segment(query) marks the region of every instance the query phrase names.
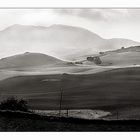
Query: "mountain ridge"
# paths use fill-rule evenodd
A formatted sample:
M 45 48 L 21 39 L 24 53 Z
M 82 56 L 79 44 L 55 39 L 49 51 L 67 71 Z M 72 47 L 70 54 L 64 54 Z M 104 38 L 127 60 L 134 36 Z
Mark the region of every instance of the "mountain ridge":
M 2 48 L 0 48 L 0 57 L 5 57 L 8 55 L 13 55 L 16 53 L 22 53 L 27 51 L 32 52 L 32 51 L 41 53 L 45 53 L 58 58 L 66 60 L 71 60 L 77 57 L 78 56 L 91 54 L 100 52 L 101 51 L 112 50 L 117 48 L 121 48 L 122 46 L 127 47 L 133 45 L 140 45 L 140 43 L 132 40 L 126 39 L 120 39 L 124 41 L 120 41 L 117 39 L 105 39 L 101 37 L 97 34 L 90 31 L 84 28 L 71 26 L 58 24 L 49 26 L 47 27 L 43 26 L 25 25 L 21 25 L 17 24 L 9 27 L 1 31 L 0 32 L 0 46 L 2 46 Z

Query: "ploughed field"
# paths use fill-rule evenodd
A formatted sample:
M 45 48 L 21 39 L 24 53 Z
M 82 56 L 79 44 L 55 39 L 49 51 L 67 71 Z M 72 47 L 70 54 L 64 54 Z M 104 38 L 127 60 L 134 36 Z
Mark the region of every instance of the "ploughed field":
M 58 75 L 60 74 L 54 75 L 37 75 L 19 76 L 13 77 L 0 81 L 0 95 L 1 99 L 11 96 L 15 96 L 21 98 L 21 97 L 27 99 L 31 108 L 34 109 L 44 110 L 51 109 L 59 109 L 60 97 L 62 91 L 62 109 L 107 109 L 113 110 L 117 108 L 130 107 L 136 106 L 139 107 L 140 105 L 140 67 L 132 67 L 130 68 L 121 68 L 107 71 L 94 74 L 79 75 L 73 74 L 75 75 L 68 74 Z

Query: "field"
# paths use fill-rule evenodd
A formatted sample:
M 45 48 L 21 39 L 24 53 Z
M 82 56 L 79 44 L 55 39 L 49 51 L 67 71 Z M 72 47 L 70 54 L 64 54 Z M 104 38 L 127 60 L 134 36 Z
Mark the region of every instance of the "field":
M 106 64 L 110 64 L 114 66 L 120 66 L 124 67 L 125 66 L 140 65 L 140 59 L 139 55 L 140 57 L 140 52 L 138 51 L 133 51 L 135 52 L 131 51 L 133 52 L 124 52 L 118 53 L 114 52 L 113 54 L 113 52 L 107 55 L 102 56 L 101 58 L 102 62 Z
M 1 99 L 5 98 L 9 96 L 14 96 L 27 99 L 31 108 L 34 109 L 40 110 L 55 109 L 59 109 L 61 90 L 62 92 L 62 109 L 100 109 L 104 110 L 113 111 L 119 110 L 120 111 L 127 108 L 138 108 L 139 110 L 140 104 L 140 93 L 139 95 L 140 87 L 140 67 L 132 67 L 130 68 L 122 68 L 115 69 L 93 74 L 85 74 L 87 75 L 79 74 L 66 74 L 60 75 L 62 74 L 46 75 L 31 75 L 17 76 L 13 77 L 0 81 L 0 93 Z M 135 113 L 137 114 L 137 110 Z

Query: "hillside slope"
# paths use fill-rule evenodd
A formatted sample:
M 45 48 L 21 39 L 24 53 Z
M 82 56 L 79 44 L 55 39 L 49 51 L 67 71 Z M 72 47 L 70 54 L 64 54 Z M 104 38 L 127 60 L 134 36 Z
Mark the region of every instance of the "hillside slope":
M 131 47 L 120 49 L 109 51 L 103 53 L 105 54 L 101 55 L 100 54 L 100 58 L 102 59 L 103 64 L 108 64 L 116 66 L 125 66 L 140 65 L 140 46 L 131 46 Z
M 41 75 L 23 76 L 19 76 L 7 79 L 0 81 L 1 99 L 10 96 L 22 97 L 28 100 L 31 107 L 35 109 L 58 109 L 60 101 L 60 88 L 63 88 L 62 106 L 63 110 L 68 108 L 71 109 L 73 108 L 78 109 L 90 109 L 95 108 L 99 109 L 104 107 L 108 108 L 116 108 L 132 106 L 140 106 L 140 93 L 139 95 L 140 87 L 140 68 L 129 68 L 117 69 L 113 70 L 94 74 L 80 75 L 70 75 L 66 74 L 62 76 L 63 75 Z
M 61 63 L 60 64 L 64 62 L 60 60 L 51 56 L 45 55 L 46 54 L 37 53 L 33 53 L 25 52 L 27 53 L 12 56 L 1 59 L 0 60 L 0 68 L 4 69 L 7 68 L 22 68 L 33 67 L 45 65 L 50 65 L 57 64 Z
M 126 66 L 131 66 L 140 65 L 140 52 L 122 52 L 124 53 L 109 54 L 101 57 L 102 63 L 109 64 L 115 66 L 123 66 L 121 67 Z

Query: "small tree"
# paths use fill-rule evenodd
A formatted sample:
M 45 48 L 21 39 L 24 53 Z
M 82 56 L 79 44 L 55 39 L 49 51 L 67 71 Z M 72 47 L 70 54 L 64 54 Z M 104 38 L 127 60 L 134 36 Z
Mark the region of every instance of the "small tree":
M 99 59 L 101 58 L 97 56 L 95 57 L 94 58 L 94 63 L 97 64 L 97 65 L 102 63 L 101 59 Z
M 102 62 L 99 56 L 94 56 L 96 57 L 87 57 L 87 60 L 93 62 L 98 65 L 99 64 L 103 63 Z
M 105 53 L 103 52 L 99 52 L 100 55 L 103 55 Z
M 7 98 L 8 99 L 2 101 L 0 104 L 0 109 L 3 110 L 9 110 L 18 111 L 22 111 L 27 112 L 28 110 L 28 105 L 27 101 L 26 101 L 23 99 L 17 99 L 14 97 L 11 97 Z

